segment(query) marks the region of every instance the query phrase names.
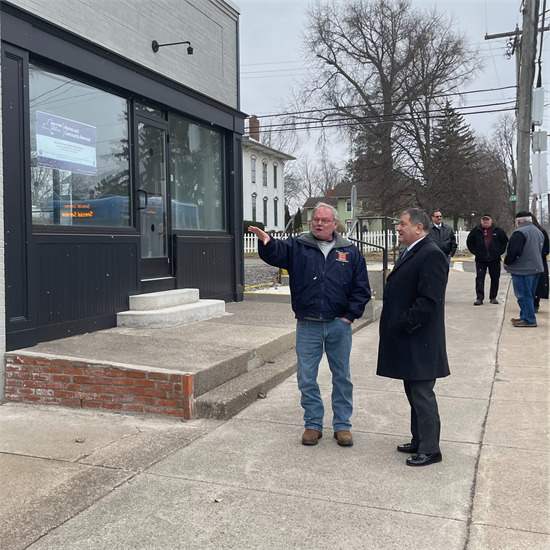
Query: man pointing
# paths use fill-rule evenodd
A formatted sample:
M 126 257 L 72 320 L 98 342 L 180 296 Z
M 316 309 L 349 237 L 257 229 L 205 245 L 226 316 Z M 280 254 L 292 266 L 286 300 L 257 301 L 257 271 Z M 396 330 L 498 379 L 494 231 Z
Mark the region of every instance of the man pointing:
M 312 230 L 308 235 L 283 240 L 273 239 L 259 228 L 250 226 L 249 230 L 258 237 L 260 256 L 266 263 L 289 271 L 292 307 L 297 319 L 296 342 L 298 386 L 301 392 L 301 404 L 304 410 L 305 431 L 302 436 L 302 445 L 316 445 L 321 438 L 323 429 L 324 409 L 317 380 L 319 363 L 325 350 L 332 375 L 332 401 L 334 438 L 340 446 L 353 446 L 350 419 L 353 407 L 352 394 L 353 387 L 350 376 L 350 356 L 352 340 L 351 324 L 356 319 L 360 318 L 371 296 L 365 260 L 357 247 L 337 233 L 338 213 L 331 205 L 318 203 L 312 213 Z

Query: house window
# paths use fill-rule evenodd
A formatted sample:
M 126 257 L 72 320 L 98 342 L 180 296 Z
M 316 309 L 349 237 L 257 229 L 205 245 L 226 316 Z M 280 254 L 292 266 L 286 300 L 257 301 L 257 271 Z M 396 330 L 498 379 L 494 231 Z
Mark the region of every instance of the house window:
M 254 157 L 251 157 L 251 181 L 252 183 L 256 183 L 256 157 L 252 156 Z
M 225 186 L 223 174 L 223 136 L 218 132 L 206 127 L 198 125 L 179 116 L 171 115 L 169 127 L 170 134 L 171 168 L 170 178 L 171 182 L 172 222 L 174 229 L 195 229 L 211 231 L 226 230 L 224 208 Z
M 351 199 L 347 199 L 346 202 L 346 212 L 351 212 L 352 210 L 352 203 Z
M 275 197 L 274 200 L 274 227 L 277 227 L 278 225 L 278 197 Z
M 266 197 L 264 197 L 263 202 L 263 222 L 265 227 L 267 227 L 268 223 L 268 198 Z
M 263 186 L 267 186 L 267 167 L 268 163 L 267 160 L 264 160 L 263 162 L 262 177 L 263 182 Z
M 277 178 L 277 171 L 278 167 L 277 163 L 274 163 L 273 166 L 273 177 L 274 187 L 276 190 L 278 181 Z
M 257 197 L 256 193 L 253 193 L 252 196 L 252 221 L 255 222 L 257 221 Z
M 346 230 L 347 232 L 351 231 L 353 225 L 353 221 L 349 220 L 351 221 L 346 221 Z
M 32 204 L 32 224 L 46 226 L 78 226 L 127 227 L 131 226 L 130 171 L 128 132 L 128 107 L 126 99 L 93 87 L 41 67 L 29 65 L 30 135 L 30 193 Z

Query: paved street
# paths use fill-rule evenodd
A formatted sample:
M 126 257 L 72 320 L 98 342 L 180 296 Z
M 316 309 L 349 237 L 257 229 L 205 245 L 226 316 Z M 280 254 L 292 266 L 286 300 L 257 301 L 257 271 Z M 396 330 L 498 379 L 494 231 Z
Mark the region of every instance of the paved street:
M 405 466 L 406 455 L 396 452 L 396 445 L 409 439 L 409 408 L 400 382 L 375 376 L 378 322 L 355 333 L 352 359 L 355 404 L 352 448 L 337 447 L 330 425 L 330 373 L 324 360 L 320 377 L 327 409 L 324 437 L 316 447 L 301 446 L 302 421 L 295 375 L 228 422 L 194 421 L 160 429 L 134 417 L 114 416 L 109 429 L 109 415 L 95 416 L 102 430 L 86 432 L 83 422 L 75 420 L 69 432 L 67 416 L 75 413 L 50 409 L 33 418 L 38 423 L 57 417 L 71 442 L 76 434 L 88 433 L 90 439 L 107 438 L 87 457 L 78 457 L 68 439 L 51 458 L 39 454 L 41 431 L 22 420 L 21 408 L 12 404 L 2 406 L 4 433 L 9 433 L 10 451 L 2 442 L 3 461 L 34 461 L 42 466 L 35 471 L 61 487 L 67 468 L 83 468 L 83 483 L 90 484 L 86 505 L 72 515 L 68 509 L 60 525 L 29 546 L 30 550 L 305 549 L 363 549 L 384 550 L 419 547 L 441 550 L 542 550 L 548 548 L 550 530 L 548 522 L 548 448 L 549 305 L 543 301 L 537 330 L 512 328 L 508 319 L 518 313 L 507 275 L 501 279 L 500 305 L 472 306 L 475 274 L 452 269 L 446 302 L 448 350 L 452 375 L 436 384 L 442 424 L 442 463 L 416 469 Z M 140 457 L 156 446 L 170 446 L 147 461 Z M 135 429 L 148 435 L 139 446 L 130 444 Z M 108 429 L 128 434 L 107 445 Z M 14 492 L 25 481 L 14 477 L 8 486 Z M 120 448 L 115 460 L 106 460 L 113 445 Z M 103 480 L 100 488 L 93 486 L 93 472 Z M 19 432 L 15 432 L 14 411 L 19 411 Z M 85 498 L 86 487 L 76 488 L 77 498 Z M 25 521 L 25 508 L 15 509 L 21 522 Z M 16 540 L 8 547 L 21 549 Z M 53 425 L 44 435 L 56 433 Z M 14 522 L 8 509 L 2 513 Z

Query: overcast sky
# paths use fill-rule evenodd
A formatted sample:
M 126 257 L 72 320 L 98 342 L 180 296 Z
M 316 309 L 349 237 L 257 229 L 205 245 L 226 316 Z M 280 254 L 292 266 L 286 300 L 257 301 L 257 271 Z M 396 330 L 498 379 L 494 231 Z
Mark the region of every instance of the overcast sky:
M 240 10 L 241 108 L 245 113 L 260 115 L 280 112 L 280 105 L 286 98 L 291 87 L 296 87 L 306 65 L 303 60 L 301 35 L 305 19 L 305 10 L 309 1 L 283 0 L 264 1 L 236 0 Z M 454 17 L 457 29 L 466 33 L 471 38 L 471 43 L 479 47 L 484 60 L 485 70 L 466 88 L 472 90 L 504 87 L 515 85 L 515 61 L 504 57 L 506 39 L 484 40 L 485 33 L 490 34 L 513 31 L 517 24 L 522 27 L 522 17 L 520 11 L 521 0 L 479 0 L 459 1 L 449 0 L 427 1 L 413 0 L 414 7 L 425 8 L 436 5 L 439 10 Z M 467 95 L 468 104 L 492 103 L 515 99 L 515 89 Z M 489 134 L 498 114 L 468 115 L 465 120 L 472 125 L 478 134 Z M 548 86 L 550 32 L 546 32 L 543 51 L 543 84 L 546 90 L 545 103 L 549 102 Z M 336 157 L 345 157 L 345 150 L 335 148 Z M 548 130 L 549 112 L 546 108 L 544 129 Z M 311 144 L 305 150 L 313 148 Z

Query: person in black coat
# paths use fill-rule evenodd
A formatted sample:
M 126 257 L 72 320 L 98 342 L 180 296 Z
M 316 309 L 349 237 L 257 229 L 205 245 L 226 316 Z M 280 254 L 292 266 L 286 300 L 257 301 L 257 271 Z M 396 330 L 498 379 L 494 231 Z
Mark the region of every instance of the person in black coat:
M 467 238 L 467 246 L 470 252 L 475 255 L 476 271 L 476 298 L 474 305 L 478 306 L 483 304 L 485 294 L 484 293 L 484 288 L 487 269 L 489 271 L 490 281 L 490 287 L 489 296 L 491 304 L 498 304 L 497 296 L 499 288 L 499 284 L 501 269 L 501 256 L 505 253 L 508 242 L 508 238 L 505 232 L 500 228 L 494 225 L 490 214 L 483 214 L 481 218 L 481 224 L 472 229 Z
M 437 378 L 445 377 L 450 374 L 446 350 L 444 315 L 444 302 L 448 271 L 448 265 L 444 254 L 429 235 L 430 220 L 426 213 L 418 209 L 408 209 L 402 214 L 397 227 L 400 242 L 408 247 L 398 260 L 388 278 L 384 293 L 384 304 L 380 322 L 380 338 L 377 371 L 379 376 L 403 380 L 406 394 L 411 408 L 411 442 L 397 446 L 397 450 L 414 455 L 406 460 L 406 464 L 412 466 L 422 466 L 442 461 L 442 456 L 439 445 L 440 421 L 436 399 L 433 389 Z
M 452 227 L 444 223 L 442 214 L 440 210 L 435 210 L 432 214 L 432 222 L 429 233 L 432 239 L 442 251 L 445 255 L 449 266 L 451 258 L 455 255 L 457 248 L 457 243 L 455 233 Z

